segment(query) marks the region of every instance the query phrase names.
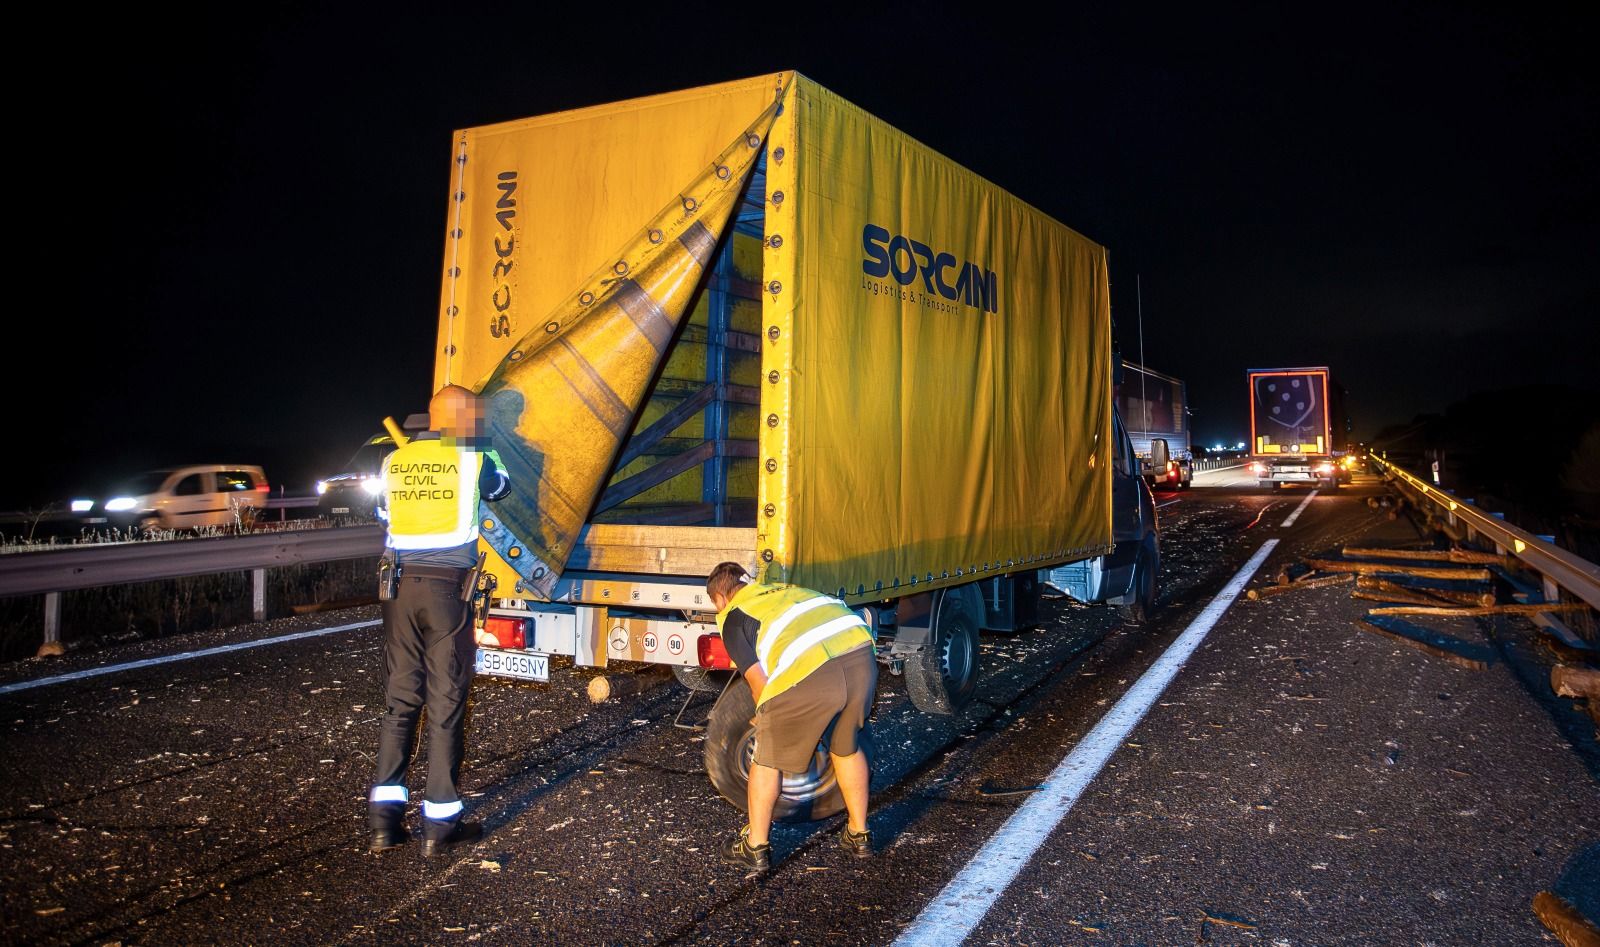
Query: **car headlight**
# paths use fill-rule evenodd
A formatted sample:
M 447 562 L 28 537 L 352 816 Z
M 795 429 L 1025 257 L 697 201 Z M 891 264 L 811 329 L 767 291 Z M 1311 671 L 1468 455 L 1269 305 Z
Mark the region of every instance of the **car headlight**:
M 384 483 L 382 479 L 374 477 L 363 479 L 361 483 L 362 489 L 371 496 L 376 496 L 382 493 L 384 489 Z
M 73 499 L 70 505 L 72 512 L 79 513 L 91 511 L 94 504 L 92 500 L 84 499 Z
M 328 483 L 320 480 L 316 482 L 315 491 L 318 496 L 323 495 L 328 491 Z
M 107 512 L 122 512 L 134 509 L 137 504 L 136 498 L 130 497 L 116 497 L 106 502 L 104 507 Z

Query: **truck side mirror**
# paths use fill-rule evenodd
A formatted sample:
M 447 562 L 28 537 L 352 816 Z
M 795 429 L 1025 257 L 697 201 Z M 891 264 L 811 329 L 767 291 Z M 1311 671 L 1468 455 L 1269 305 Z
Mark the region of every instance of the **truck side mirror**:
M 1167 440 L 1163 438 L 1155 438 L 1150 441 L 1150 451 L 1152 467 L 1164 469 L 1170 461 L 1170 454 Z

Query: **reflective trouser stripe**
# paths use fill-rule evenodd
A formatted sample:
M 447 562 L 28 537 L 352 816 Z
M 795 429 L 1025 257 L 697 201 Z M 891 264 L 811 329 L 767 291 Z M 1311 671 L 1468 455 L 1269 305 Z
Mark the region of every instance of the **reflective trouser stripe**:
M 758 635 L 758 659 L 763 666 L 771 668 L 771 652 L 777 641 L 789 625 L 800 616 L 817 608 L 829 605 L 844 605 L 839 600 L 825 596 L 819 596 L 801 602 L 792 606 L 772 621 L 771 625 Z M 776 675 L 769 673 L 769 677 Z
M 397 785 L 374 785 L 371 790 L 368 800 L 373 803 L 404 803 L 408 801 L 408 787 Z
M 447 803 L 436 803 L 429 801 L 424 801 L 422 805 L 423 815 L 426 819 L 439 820 L 445 820 L 460 814 L 465 807 L 461 800 Z
M 790 667 L 810 650 L 837 634 L 855 626 L 867 628 L 866 624 L 858 615 L 850 614 L 825 623 L 807 632 L 788 644 L 768 674 L 769 682 L 777 680 Z

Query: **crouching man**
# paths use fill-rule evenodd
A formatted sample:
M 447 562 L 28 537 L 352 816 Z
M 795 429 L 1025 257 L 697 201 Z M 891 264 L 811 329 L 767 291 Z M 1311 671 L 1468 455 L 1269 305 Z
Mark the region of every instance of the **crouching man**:
M 756 583 L 738 563 L 724 562 L 714 568 L 707 580 L 707 592 L 718 610 L 717 621 L 727 651 L 751 689 L 755 702 L 756 744 L 748 785 L 748 824 L 720 848 L 725 859 L 751 870 L 766 870 L 770 863 L 769 832 L 783 772 L 798 773 L 808 770 L 819 743 L 825 736 L 848 816 L 839 838 L 840 846 L 857 857 L 871 856 L 867 821 L 870 768 L 859 741 L 873 707 L 878 672 L 873 635 L 864 621 L 837 599 L 804 588 Z

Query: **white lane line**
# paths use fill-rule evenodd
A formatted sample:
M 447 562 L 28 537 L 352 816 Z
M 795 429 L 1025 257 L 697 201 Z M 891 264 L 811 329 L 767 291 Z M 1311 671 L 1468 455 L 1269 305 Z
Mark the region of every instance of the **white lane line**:
M 223 646 L 94 668 L 35 680 L 19 682 L 0 686 L 0 694 L 8 693 L 129 670 L 254 648 L 360 628 L 371 627 L 382 623 L 381 618 L 366 621 Z
M 1302 512 L 1308 505 L 1314 497 L 1316 497 L 1319 491 L 1314 488 L 1305 498 L 1283 522 L 1281 526 L 1285 528 L 1292 526 Z
M 1269 538 L 1156 661 L 1053 771 L 1040 790 L 1031 796 L 895 941 L 896 947 L 955 947 L 963 942 L 1071 808 L 1112 755 L 1162 693 L 1279 541 Z
M 1161 509 L 1182 502 L 1182 499 L 1175 499 L 1164 503 L 1158 504 L 1156 508 Z

